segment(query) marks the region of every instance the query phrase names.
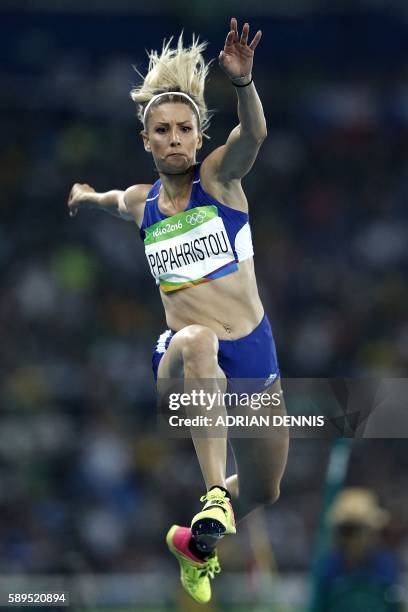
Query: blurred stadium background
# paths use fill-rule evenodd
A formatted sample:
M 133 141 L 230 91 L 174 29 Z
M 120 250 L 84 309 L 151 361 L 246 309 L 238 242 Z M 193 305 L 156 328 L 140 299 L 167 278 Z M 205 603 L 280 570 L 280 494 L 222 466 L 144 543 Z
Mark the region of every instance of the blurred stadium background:
M 152 162 L 142 149 L 135 110 L 127 92 L 138 79 L 131 65 L 146 70 L 146 49 L 161 47 L 161 40 L 184 29 L 186 42 L 194 31 L 210 43 L 205 57 L 218 57 L 232 14 L 264 32 L 256 53 L 254 76 L 267 116 L 269 135 L 253 171 L 243 182 L 251 207 L 258 279 L 266 309 L 271 317 L 284 377 L 406 377 L 408 362 L 408 207 L 408 9 L 406 2 L 373 0 L 326 3 L 322 0 L 193 2 L 154 0 L 146 4 L 124 0 L 2 1 L 0 7 L 1 94 L 0 357 L 0 582 L 4 585 L 68 585 L 77 598 L 76 610 L 195 610 L 179 591 L 176 567 L 165 547 L 163 537 L 171 522 L 187 523 L 203 489 L 190 441 L 161 439 L 156 434 L 154 390 L 150 367 L 151 347 L 165 325 L 157 289 L 149 275 L 135 226 L 89 210 L 70 220 L 65 203 L 72 183 L 85 181 L 101 191 L 156 179 Z M 223 543 L 220 550 L 223 572 L 214 584 L 214 603 L 208 610 L 266 610 L 296 612 L 306 608 L 330 447 L 328 440 L 293 439 L 280 501 L 255 520 L 263 536 L 254 549 L 253 523 L 243 525 L 238 536 Z M 408 559 L 407 440 L 379 439 L 354 441 L 345 482 L 373 488 L 393 517 L 383 539 L 400 561 L 402 599 L 406 598 Z M 222 143 L 237 120 L 234 90 L 214 62 L 207 91 L 208 105 L 216 110 L 205 152 Z

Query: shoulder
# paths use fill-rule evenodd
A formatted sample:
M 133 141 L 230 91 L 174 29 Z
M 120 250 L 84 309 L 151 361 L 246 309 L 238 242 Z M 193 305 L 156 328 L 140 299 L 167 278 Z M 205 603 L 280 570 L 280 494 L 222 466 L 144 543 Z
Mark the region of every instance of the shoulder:
M 144 209 L 147 197 L 152 185 L 148 184 L 137 184 L 129 187 L 125 190 L 123 200 L 126 211 L 131 214 L 134 219 L 139 226 L 141 225 L 143 219 Z
M 248 212 L 248 202 L 243 189 L 240 179 L 227 179 L 220 175 L 219 170 L 219 165 L 218 161 L 220 157 L 219 149 L 223 149 L 220 147 L 216 149 L 205 158 L 200 167 L 200 181 L 202 189 L 207 193 L 222 203 L 234 209 L 244 212 Z
M 127 188 L 124 195 L 126 206 L 130 208 L 146 203 L 145 202 L 148 194 L 152 186 L 151 184 L 137 184 L 139 185 L 134 185 Z

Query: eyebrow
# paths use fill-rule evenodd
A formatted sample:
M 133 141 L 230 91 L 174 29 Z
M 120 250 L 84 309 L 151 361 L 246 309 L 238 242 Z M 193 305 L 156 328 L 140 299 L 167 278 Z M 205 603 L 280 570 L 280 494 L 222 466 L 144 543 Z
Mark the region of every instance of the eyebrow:
M 168 126 L 169 124 L 169 122 L 156 121 L 155 124 L 157 125 Z M 177 121 L 177 125 L 182 125 L 187 123 L 191 123 L 193 122 L 189 119 L 190 120 L 186 120 L 178 122 Z

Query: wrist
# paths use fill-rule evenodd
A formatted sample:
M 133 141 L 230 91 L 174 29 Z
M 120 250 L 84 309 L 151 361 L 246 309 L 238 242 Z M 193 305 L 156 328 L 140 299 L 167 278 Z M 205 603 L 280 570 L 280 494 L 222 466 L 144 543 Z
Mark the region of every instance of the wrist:
M 252 73 L 249 73 L 249 74 L 238 77 L 231 78 L 231 81 L 234 86 L 238 87 L 242 87 L 249 86 L 252 82 L 253 80 Z
M 78 208 L 83 209 L 91 209 L 96 207 L 98 203 L 98 198 L 95 196 L 100 195 L 93 192 L 84 192 L 80 194 L 80 195 L 77 202 L 78 202 Z

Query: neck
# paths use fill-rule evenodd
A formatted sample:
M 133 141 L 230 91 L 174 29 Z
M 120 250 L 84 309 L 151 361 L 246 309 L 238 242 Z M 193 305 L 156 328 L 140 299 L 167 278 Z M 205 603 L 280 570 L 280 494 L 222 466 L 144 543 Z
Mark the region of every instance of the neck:
M 195 165 L 187 169 L 186 173 L 178 174 L 170 174 L 159 172 L 159 174 L 162 186 L 162 196 L 164 203 L 168 202 L 172 204 L 175 209 L 177 209 L 179 205 L 184 206 L 185 200 L 190 194 L 192 186 L 192 179 L 194 176 Z

